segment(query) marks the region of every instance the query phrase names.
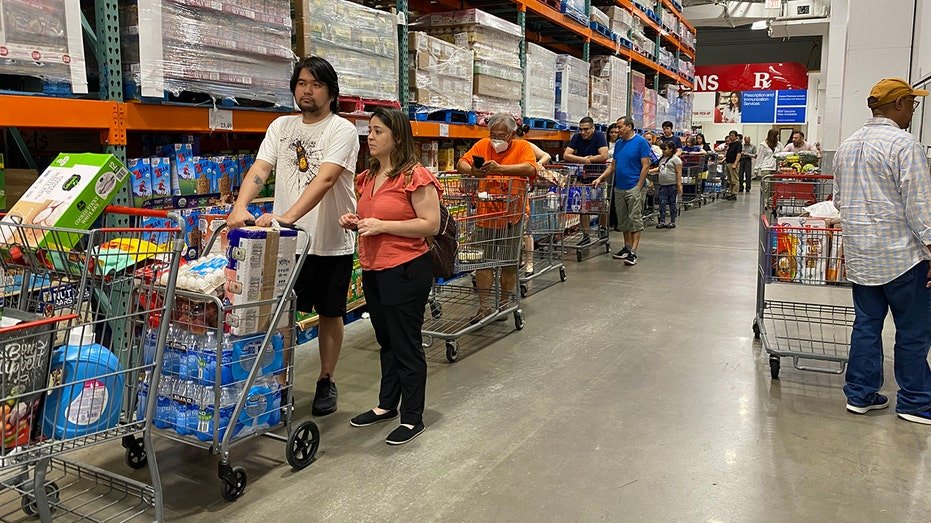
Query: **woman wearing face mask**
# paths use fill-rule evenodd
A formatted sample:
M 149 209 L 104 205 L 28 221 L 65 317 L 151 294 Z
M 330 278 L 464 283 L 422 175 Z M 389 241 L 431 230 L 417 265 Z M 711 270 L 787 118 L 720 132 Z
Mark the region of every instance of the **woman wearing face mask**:
M 516 137 L 517 125 L 513 117 L 506 113 L 497 113 L 488 118 L 489 138 L 480 139 L 459 161 L 458 169 L 461 174 L 486 179 L 490 182 L 501 181 L 510 181 L 510 199 L 514 203 L 503 209 L 500 203 L 479 203 L 478 214 L 503 212 L 506 216 L 478 222 L 479 228 L 476 234 L 480 238 L 511 238 L 517 235 L 526 204 L 527 181 L 536 175 L 536 158 L 529 143 Z M 490 269 L 477 270 L 475 275 L 480 307 L 471 323 L 476 324 L 497 312 L 508 307 L 516 290 L 517 280 L 517 265 L 501 268 L 501 294 L 499 303 L 492 305 L 492 287 L 494 283 L 494 272 Z M 480 183 L 479 190 L 494 194 L 502 190 L 499 183 Z M 476 157 L 484 158 L 484 164 L 479 168 L 474 167 Z M 502 254 L 490 252 L 485 256 L 492 259 Z M 505 315 L 498 320 L 506 320 Z

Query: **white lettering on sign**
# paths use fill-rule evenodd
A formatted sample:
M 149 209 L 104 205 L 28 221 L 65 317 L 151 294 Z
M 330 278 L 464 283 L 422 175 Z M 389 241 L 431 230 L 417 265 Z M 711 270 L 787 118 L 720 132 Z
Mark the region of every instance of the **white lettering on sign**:
M 694 82 L 696 91 L 717 91 L 719 86 L 719 76 L 712 74 L 714 75 L 700 76 L 696 76 Z
M 772 84 L 771 75 L 767 72 L 754 72 L 754 88 L 766 90 L 770 88 Z

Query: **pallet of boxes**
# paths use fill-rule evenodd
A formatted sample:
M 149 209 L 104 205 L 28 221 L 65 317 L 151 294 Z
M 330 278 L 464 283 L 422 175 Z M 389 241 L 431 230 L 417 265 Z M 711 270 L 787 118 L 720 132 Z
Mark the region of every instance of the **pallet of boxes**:
M 474 59 L 471 110 L 484 115 L 498 112 L 505 112 L 518 116 L 522 113 L 520 103 L 524 76 L 520 60 L 520 50 L 523 34 L 519 26 L 477 9 L 438 13 L 423 16 L 411 25 L 411 29 L 423 32 L 472 52 Z
M 533 43 L 527 43 L 524 89 L 525 93 L 525 106 L 524 117 L 530 119 L 540 119 L 555 121 L 556 92 L 555 87 L 555 72 L 558 58 L 557 54 Z
M 602 55 L 591 58 L 591 70 L 593 118 L 598 122 L 614 123 L 620 118 L 628 114 L 628 83 L 629 62 L 615 56 L 607 55 Z M 595 103 L 596 87 L 603 98 L 607 108 L 599 110 L 599 114 L 605 117 L 602 121 L 595 117 Z
M 589 113 L 589 76 L 590 64 L 571 55 L 561 54 L 557 58 L 555 85 L 556 100 L 555 119 L 560 123 L 568 127 L 577 127 L 580 120 Z
M 415 105 L 417 114 L 426 114 L 428 118 L 430 112 L 442 110 L 471 111 L 474 61 L 471 50 L 440 39 L 423 32 L 415 31 L 409 34 L 409 68 L 410 102 Z

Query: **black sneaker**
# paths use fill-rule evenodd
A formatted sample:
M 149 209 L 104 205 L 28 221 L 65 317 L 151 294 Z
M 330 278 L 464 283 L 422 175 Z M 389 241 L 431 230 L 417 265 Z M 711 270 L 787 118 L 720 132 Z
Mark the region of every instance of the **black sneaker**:
M 591 245 L 592 241 L 590 236 L 588 235 L 583 235 L 582 239 L 581 239 L 577 245 L 579 248 Z
M 338 392 L 335 383 L 328 377 L 324 377 L 317 381 L 316 390 L 312 405 L 312 416 L 325 416 L 336 412 L 337 408 L 337 404 Z
M 675 222 L 671 222 L 671 223 L 667 225 L 667 228 L 671 229 L 675 229 L 676 228 L 676 224 Z
M 871 402 L 864 405 L 857 405 L 848 400 L 846 408 L 849 412 L 862 415 L 872 410 L 878 410 L 887 408 L 889 405 L 889 401 L 887 397 L 881 394 L 875 393 Z
M 626 265 L 631 266 L 636 265 L 637 263 L 637 257 L 635 253 L 631 252 L 628 257 L 623 260 Z
M 393 409 L 381 415 L 375 414 L 373 410 L 370 410 L 355 417 L 350 420 L 350 424 L 355 427 L 363 427 L 375 424 L 376 423 L 387 421 L 397 418 L 399 415 L 398 409 Z
M 657 229 L 663 229 L 667 228 L 667 227 L 666 223 L 662 222 L 658 222 L 656 226 Z
M 628 247 L 626 247 L 626 246 L 616 253 L 612 255 L 612 258 L 620 260 L 624 260 L 628 258 L 631 254 L 631 252 Z
M 422 433 L 426 429 L 422 422 L 412 428 L 407 427 L 402 425 L 392 431 L 386 439 L 386 443 L 390 445 L 401 445 L 409 442 Z

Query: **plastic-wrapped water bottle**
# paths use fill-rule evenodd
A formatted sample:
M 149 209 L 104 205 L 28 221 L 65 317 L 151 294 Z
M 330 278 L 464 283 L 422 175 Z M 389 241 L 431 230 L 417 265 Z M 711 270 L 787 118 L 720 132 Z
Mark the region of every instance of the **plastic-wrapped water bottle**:
M 155 425 L 157 428 L 164 429 L 171 427 L 174 422 L 174 414 L 172 397 L 175 379 L 171 376 L 162 376 L 159 381 L 158 390 L 158 395 L 155 419 Z
M 136 421 L 142 421 L 145 419 L 145 415 L 148 392 L 149 376 L 148 372 L 143 376 L 142 376 L 138 385 L 137 396 Z
M 180 363 L 178 359 L 177 342 L 178 331 L 175 325 L 173 324 L 169 326 L 169 330 L 166 339 L 166 345 L 163 360 L 162 375 L 177 375 L 178 369 Z
M 145 333 L 143 341 L 143 365 L 151 365 L 155 360 L 158 338 L 159 328 L 148 328 Z

